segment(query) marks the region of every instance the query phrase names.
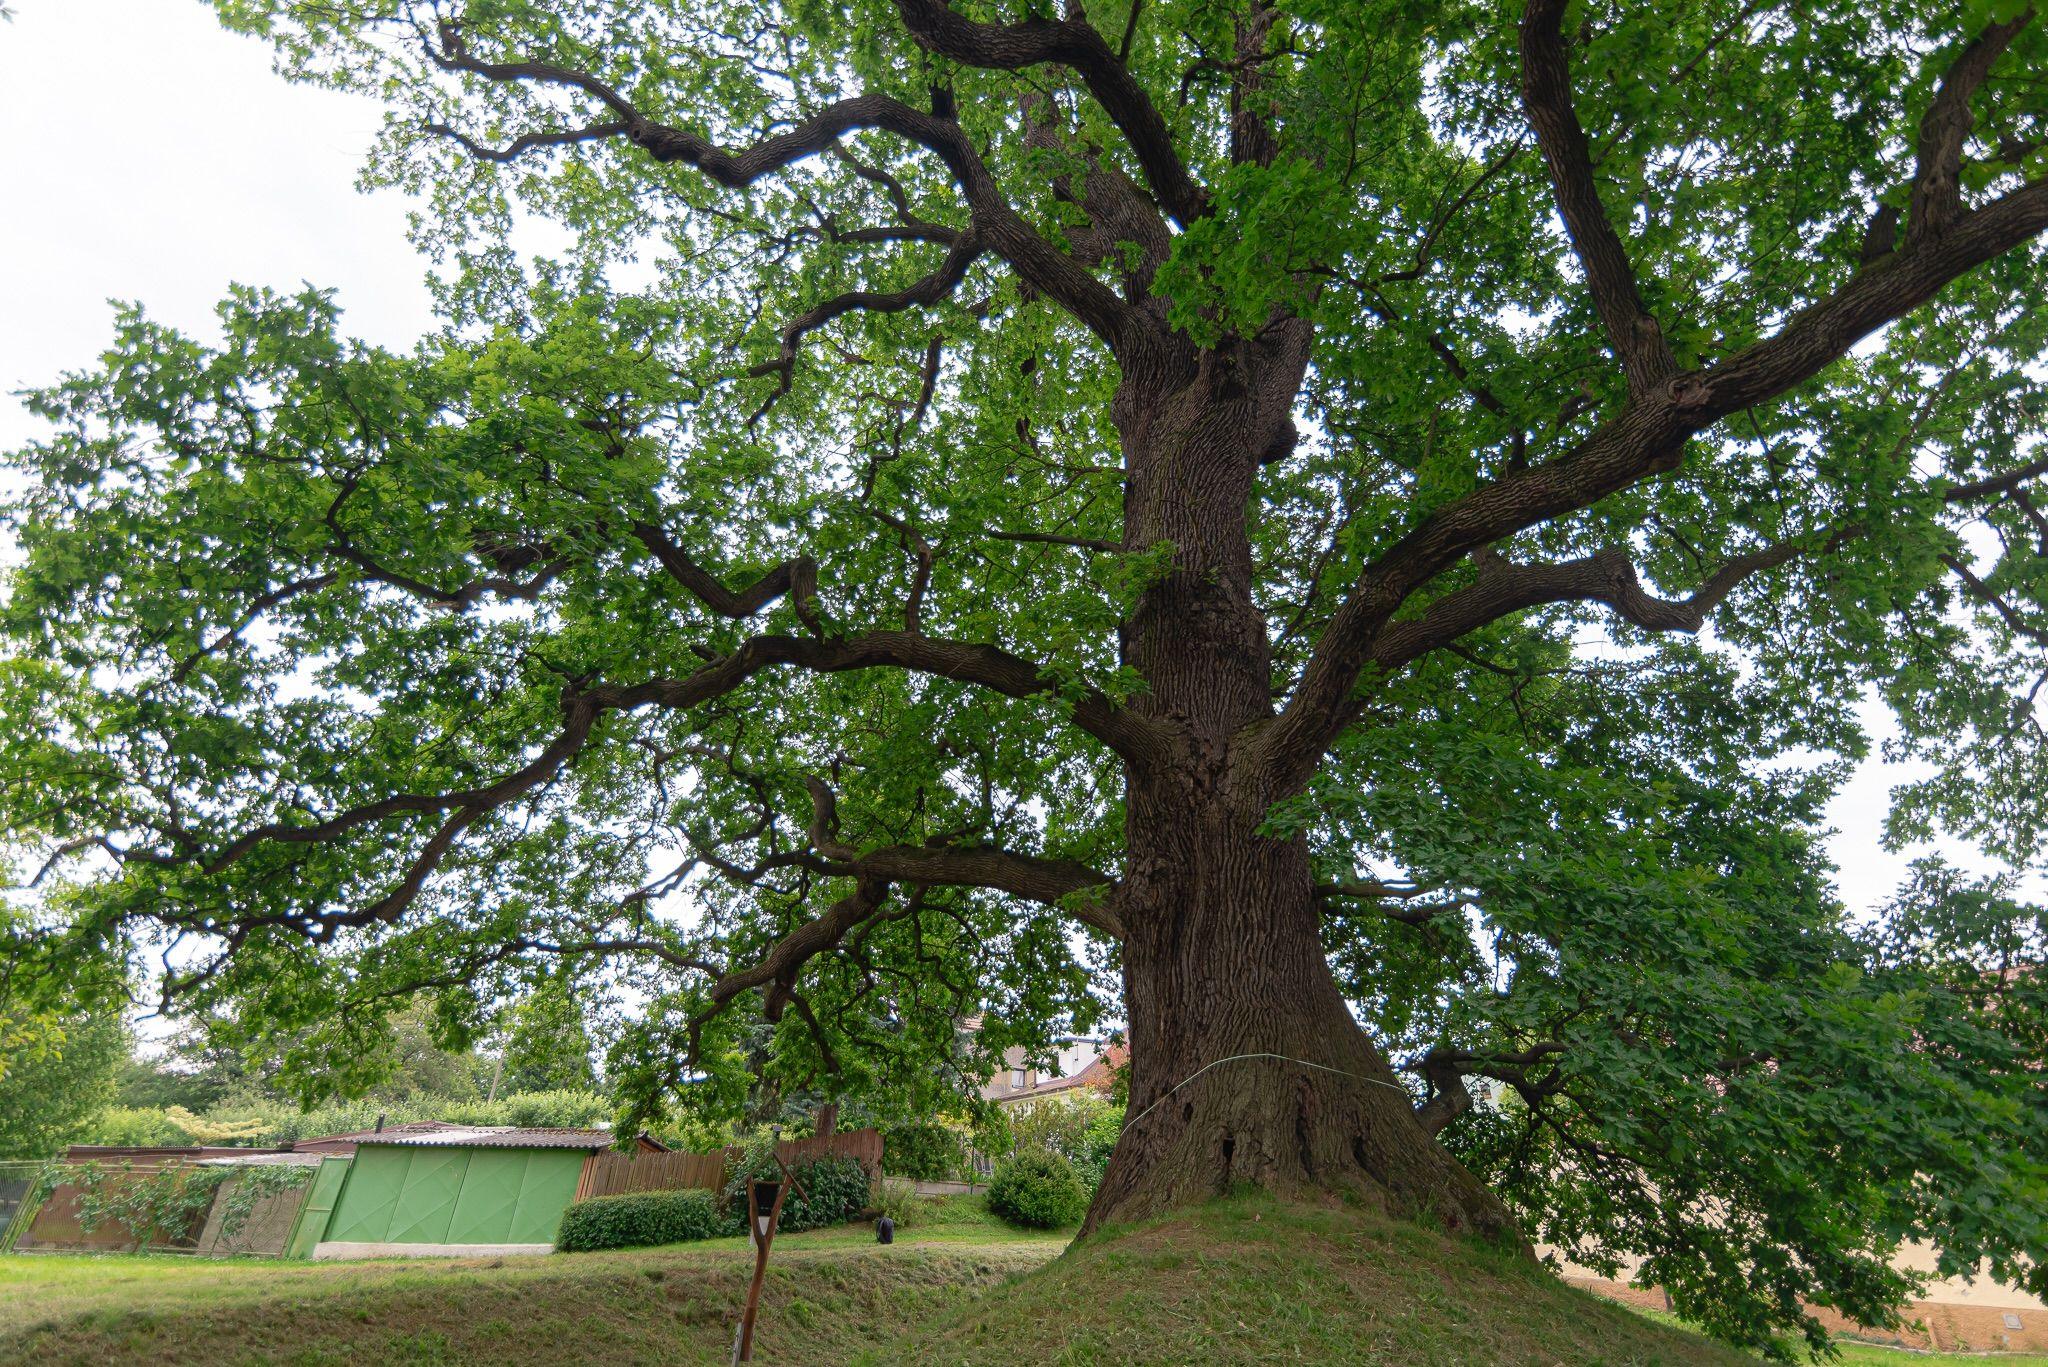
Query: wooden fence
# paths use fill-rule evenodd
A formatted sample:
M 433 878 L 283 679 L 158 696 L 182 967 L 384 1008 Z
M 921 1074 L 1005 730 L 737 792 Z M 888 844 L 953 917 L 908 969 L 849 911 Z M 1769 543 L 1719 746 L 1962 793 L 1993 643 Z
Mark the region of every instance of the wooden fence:
M 625 1193 L 696 1188 L 714 1190 L 722 1188 L 728 1164 L 742 1156 L 743 1149 L 732 1147 L 708 1153 L 596 1153 L 586 1165 L 576 1199 Z M 869 1128 L 780 1143 L 776 1149 L 783 1162 L 792 1166 L 832 1154 L 852 1157 L 859 1161 L 872 1179 L 879 1173 L 884 1143 L 877 1130 Z

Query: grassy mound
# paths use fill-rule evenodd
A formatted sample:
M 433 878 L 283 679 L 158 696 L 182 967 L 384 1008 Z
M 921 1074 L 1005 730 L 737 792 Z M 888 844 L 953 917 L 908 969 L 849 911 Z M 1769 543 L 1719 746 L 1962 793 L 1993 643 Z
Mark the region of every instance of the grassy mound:
M 205 1263 L 187 1258 L 0 1258 L 0 1364 L 101 1367 L 117 1364 L 291 1364 L 296 1367 L 395 1367 L 399 1364 L 725 1364 L 751 1267 L 751 1250 L 735 1239 L 648 1250 L 511 1259 L 299 1264 Z M 779 1237 L 764 1294 L 756 1360 L 764 1363 L 839 1364 L 1055 1256 L 1063 1242 L 1057 1237 L 990 1244 L 973 1228 L 936 1231 L 927 1241 L 876 1249 L 870 1228 Z
M 1515 1255 L 1341 1209 L 1311 1209 L 1244 1197 L 1144 1225 L 1106 1231 L 1042 1267 L 940 1315 L 898 1342 L 855 1359 L 860 1364 L 931 1362 L 949 1367 L 1108 1364 L 1564 1364 L 1736 1364 L 1753 1360 L 1565 1286 L 1541 1269 Z
M 1062 1253 L 1070 1233 L 1029 1234 L 998 1225 L 976 1197 L 922 1204 L 894 1247 L 878 1248 L 865 1225 L 778 1238 L 763 1304 L 756 1360 L 769 1364 L 1002 1364 L 1354 1363 L 1731 1364 L 1743 1358 L 1565 1287 L 1538 1269 L 1507 1254 L 1340 1209 L 1304 1209 L 1248 1197 L 1098 1237 Z M 168 1257 L 0 1257 L 0 1364 L 349 1364 L 724 1364 L 752 1260 L 741 1239 L 530 1259 L 337 1263 L 206 1262 Z

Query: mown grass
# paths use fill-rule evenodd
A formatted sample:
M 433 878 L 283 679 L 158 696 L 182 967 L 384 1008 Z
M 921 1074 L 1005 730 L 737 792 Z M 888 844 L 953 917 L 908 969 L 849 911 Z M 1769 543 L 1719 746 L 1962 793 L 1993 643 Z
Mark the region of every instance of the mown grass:
M 877 1247 L 867 1225 L 778 1238 L 760 1320 L 757 1360 L 772 1364 L 1052 1365 L 1281 1363 L 1719 1365 L 1748 1359 L 1565 1286 L 1516 1256 L 1339 1208 L 1306 1209 L 1248 1197 L 1067 1246 L 1072 1231 L 1036 1234 L 1006 1228 L 973 1196 L 921 1205 L 891 1248 Z M 0 1257 L 0 1363 L 335 1367 L 502 1363 L 725 1363 L 752 1259 L 743 1239 L 653 1249 L 534 1258 L 330 1263 L 208 1262 L 168 1257 Z M 1850 1348 L 1855 1367 L 1920 1367 L 1940 1359 Z M 2002 1358 L 1996 1367 L 2048 1367 L 2041 1359 Z
M 1044 1267 L 940 1314 L 899 1341 L 858 1356 L 856 1363 L 930 1362 L 950 1367 L 1090 1367 L 1094 1364 L 1545 1364 L 1712 1367 L 1748 1360 L 1689 1333 L 1659 1325 L 1568 1287 L 1519 1255 L 1340 1208 L 1306 1208 L 1245 1196 L 1092 1238 Z
M 293 1263 L 256 1261 L 220 1262 L 165 1256 L 19 1256 L 0 1258 L 0 1364 L 291 1364 L 295 1367 L 383 1367 L 387 1364 L 584 1363 L 704 1364 L 726 1362 L 753 1257 L 744 1238 L 655 1249 L 531 1258 Z M 859 1225 L 778 1237 L 764 1294 L 757 1360 L 767 1363 L 844 1363 L 859 1353 L 1056 1256 L 1073 1232 L 1028 1233 L 999 1226 L 976 1201 L 935 1205 L 889 1249 L 875 1246 L 872 1226 Z
M 1842 1343 L 1838 1345 L 1840 1355 L 1835 1361 L 1838 1367 L 1965 1367 L 2048 1367 L 2048 1357 L 2037 1354 L 1978 1354 L 1932 1353 L 1877 1346 Z

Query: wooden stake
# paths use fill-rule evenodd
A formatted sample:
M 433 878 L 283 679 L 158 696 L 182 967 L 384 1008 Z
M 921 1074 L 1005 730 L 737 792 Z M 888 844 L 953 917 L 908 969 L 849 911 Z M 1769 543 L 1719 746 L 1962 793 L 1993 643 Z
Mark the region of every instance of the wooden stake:
M 756 1182 L 750 1179 L 748 1183 L 748 1207 L 749 1233 L 756 1246 L 756 1261 L 735 1344 L 732 1362 L 736 1364 L 752 1360 L 753 1339 L 767 1260 L 784 1196 L 788 1186 L 786 1180 L 778 1184 L 765 1231 L 762 1227 L 756 1193 Z
M 749 1233 L 756 1245 L 756 1263 L 734 1348 L 732 1362 L 736 1364 L 752 1360 L 753 1338 L 768 1255 L 776 1230 L 784 1200 L 792 1184 L 791 1176 L 785 1168 L 768 1215 L 765 1232 L 762 1228 L 756 1193 L 756 1181 L 748 1180 L 748 1215 Z

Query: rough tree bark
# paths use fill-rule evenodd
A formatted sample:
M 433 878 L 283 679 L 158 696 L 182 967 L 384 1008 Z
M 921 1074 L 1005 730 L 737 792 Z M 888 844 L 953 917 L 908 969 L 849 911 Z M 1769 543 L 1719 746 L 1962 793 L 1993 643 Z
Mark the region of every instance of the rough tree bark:
M 1162 812 L 1149 793 L 1139 795 L 1146 878 L 1125 905 L 1124 977 L 1131 1054 L 1130 1127 L 1119 1142 L 1087 1218 L 1086 1230 L 1199 1202 L 1246 1184 L 1289 1195 L 1343 1192 L 1393 1215 L 1431 1218 L 1446 1229 L 1512 1237 L 1515 1226 L 1505 1207 L 1423 1130 L 1392 1070 L 1354 1020 L 1324 960 L 1307 851 L 1302 842 L 1262 839 L 1224 802 Z
M 1282 327 L 1268 343 L 1163 357 L 1129 367 L 1116 406 L 1126 465 L 1126 547 L 1136 550 L 1168 540 L 1176 547 L 1172 569 L 1142 595 L 1123 631 L 1124 656 L 1150 683 L 1136 707 L 1179 738 L 1161 759 L 1127 764 L 1126 867 L 1118 898 L 1131 1058 L 1130 1127 L 1119 1142 L 1088 1216 L 1086 1229 L 1199 1202 L 1237 1186 L 1355 1194 L 1392 1215 L 1429 1215 L 1447 1228 L 1509 1235 L 1515 1227 L 1505 1208 L 1416 1123 L 1410 1096 L 1353 1018 L 1326 962 L 1307 842 L 1259 835 L 1274 793 L 1267 767 L 1244 744 L 1273 713 L 1268 631 L 1252 595 L 1252 561 L 1245 510 L 1259 465 L 1292 445 L 1291 404 L 1306 365 L 1307 331 Z

